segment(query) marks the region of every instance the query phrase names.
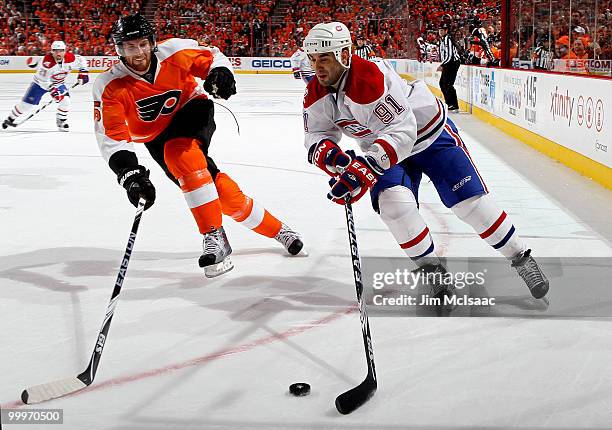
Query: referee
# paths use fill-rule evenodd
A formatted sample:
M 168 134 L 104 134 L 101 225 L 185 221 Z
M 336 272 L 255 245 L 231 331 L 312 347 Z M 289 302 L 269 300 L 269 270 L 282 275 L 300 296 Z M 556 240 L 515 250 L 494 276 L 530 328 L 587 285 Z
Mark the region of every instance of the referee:
M 449 111 L 456 111 L 459 109 L 456 91 L 454 85 L 460 64 L 460 58 L 455 44 L 448 33 L 450 27 L 449 23 L 444 22 L 439 29 L 440 43 L 440 50 L 441 64 L 437 70 L 442 72 L 439 84 Z
M 361 35 L 357 37 L 357 44 L 354 54 L 362 58 L 367 60 L 372 56 L 374 55 L 373 50 L 370 46 L 365 43 L 365 38 Z

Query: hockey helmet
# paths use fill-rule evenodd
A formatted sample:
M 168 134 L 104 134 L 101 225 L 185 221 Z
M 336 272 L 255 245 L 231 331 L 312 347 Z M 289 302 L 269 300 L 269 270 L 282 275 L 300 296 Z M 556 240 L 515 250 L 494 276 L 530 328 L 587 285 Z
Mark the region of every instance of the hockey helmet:
M 139 13 L 123 16 L 117 20 L 112 30 L 112 36 L 118 55 L 124 57 L 123 42 L 131 40 L 135 40 L 144 38 L 148 38 L 154 51 L 156 50 L 156 28 L 146 18 Z
M 63 41 L 59 40 L 55 41 L 53 41 L 51 45 L 51 50 L 66 50 L 66 45 Z
M 350 61 L 352 42 L 350 31 L 345 24 L 338 22 L 332 22 L 330 23 L 319 23 L 312 28 L 304 39 L 303 48 L 307 54 L 334 53 L 335 58 L 346 68 L 350 67 Z M 348 65 L 342 64 L 341 56 L 343 49 L 348 49 L 349 57 Z

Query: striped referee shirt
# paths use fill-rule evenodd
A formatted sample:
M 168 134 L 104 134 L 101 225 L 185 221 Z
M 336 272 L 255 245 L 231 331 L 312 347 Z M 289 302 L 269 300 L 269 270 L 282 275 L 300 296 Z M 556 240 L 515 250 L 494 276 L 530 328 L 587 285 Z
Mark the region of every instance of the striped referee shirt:
M 554 59 L 554 53 L 541 46 L 535 47 L 534 53 L 536 57 L 533 62 L 534 68 L 550 70 L 553 68 L 554 62 L 553 57 Z
M 460 58 L 456 48 L 452 42 L 450 37 L 448 34 L 440 41 L 440 56 L 442 64 L 447 64 L 453 62 L 460 62 Z
M 373 52 L 372 48 L 369 45 L 365 44 L 361 47 L 357 46 L 355 50 L 355 55 L 356 55 L 364 59 L 368 60 Z

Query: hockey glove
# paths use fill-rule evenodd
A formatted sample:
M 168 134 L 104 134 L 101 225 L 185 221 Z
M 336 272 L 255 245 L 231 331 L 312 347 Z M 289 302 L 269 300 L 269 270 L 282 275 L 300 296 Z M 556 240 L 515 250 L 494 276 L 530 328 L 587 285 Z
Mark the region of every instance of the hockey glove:
M 293 71 L 293 75 L 295 79 L 300 80 L 301 78 L 301 73 L 299 69 Z
M 88 83 L 89 81 L 89 75 L 86 73 L 79 73 L 77 77 L 77 81 L 79 84 L 80 85 L 84 85 Z
M 155 201 L 156 193 L 155 188 L 149 179 L 150 171 L 141 166 L 136 166 L 121 170 L 118 175 L 118 183 L 126 189 L 128 198 L 132 204 L 136 207 L 138 206 L 138 202 L 141 197 L 146 199 L 145 210 L 152 206 Z
M 336 203 L 344 205 L 346 196 L 350 194 L 350 203 L 356 202 L 371 188 L 377 183 L 377 177 L 373 170 L 368 165 L 365 159 L 361 157 L 355 157 L 339 176 L 331 179 L 330 182 L 331 189 L 327 196 L 331 200 Z
M 330 140 L 325 139 L 317 144 L 312 146 L 308 157 L 310 163 L 315 165 L 332 177 L 335 177 L 350 164 L 351 157 L 341 150 L 338 145 Z
M 54 101 L 57 103 L 61 102 L 64 98 L 66 94 L 66 93 L 61 91 L 58 87 L 55 87 L 50 90 L 50 94 Z
M 227 100 L 232 95 L 236 94 L 235 78 L 231 71 L 226 67 L 216 67 L 210 70 L 208 75 L 204 83 L 204 89 L 215 98 L 221 98 Z

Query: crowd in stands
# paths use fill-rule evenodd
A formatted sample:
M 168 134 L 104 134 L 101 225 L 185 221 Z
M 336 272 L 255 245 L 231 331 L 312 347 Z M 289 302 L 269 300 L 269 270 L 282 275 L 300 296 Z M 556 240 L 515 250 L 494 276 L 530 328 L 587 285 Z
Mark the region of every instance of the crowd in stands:
M 553 60 L 590 59 L 612 60 L 612 0 L 554 0 L 550 2 L 539 2 L 532 0 L 521 0 L 510 3 L 509 58 L 535 62 L 544 56 L 550 59 L 549 69 L 553 66 Z M 472 46 L 470 35 L 472 31 L 471 26 L 475 17 L 479 19 L 488 36 L 488 41 L 497 57 L 501 52 L 501 0 L 466 0 L 459 2 L 448 2 L 440 0 L 407 0 L 410 20 L 417 20 L 417 27 L 420 35 L 431 44 L 435 44 L 438 38 L 437 31 L 445 17 L 450 16 L 452 20 L 452 35 L 459 45 L 469 50 Z
M 23 2 L 18 2 L 9 0 L 0 4 L 0 55 L 25 55 L 30 53 L 26 51 L 26 16 Z
M 433 45 L 437 40 L 437 30 L 445 19 L 452 23 L 451 34 L 460 46 L 468 50 L 473 49 L 472 31 L 474 19 L 479 19 L 496 56 L 500 56 L 501 40 L 500 0 L 466 0 L 450 2 L 446 0 L 299 0 L 148 0 L 155 6 L 154 19 L 158 29 L 158 38 L 181 37 L 193 38 L 204 44 L 217 46 L 229 56 L 290 56 L 302 42 L 303 37 L 315 23 L 335 20 L 346 22 L 355 37 L 364 37 L 376 56 L 415 58 L 417 51 L 416 40 L 419 36 Z M 4 0 L 0 5 L 0 55 L 40 55 L 47 52 L 53 40 L 63 39 L 76 53 L 91 55 L 113 55 L 115 51 L 110 35 L 112 25 L 120 15 L 139 11 L 146 0 Z M 558 59 L 612 58 L 612 0 L 553 0 L 543 3 L 532 0 L 511 1 L 510 57 L 528 61 L 544 54 Z
M 109 1 L 91 0 L 31 0 L 27 6 L 23 1 L 9 0 L 0 10 L 6 19 L 7 25 L 0 28 L 0 53 L 7 52 L 3 55 L 42 55 L 48 51 L 53 40 L 63 40 L 76 53 L 91 55 L 114 55 L 115 49 L 109 37 L 110 31 L 113 24 L 121 15 L 139 11 L 141 6 L 141 0 L 113 0 Z
M 268 36 L 268 17 L 275 3 L 275 0 L 206 0 L 202 1 L 186 0 L 181 1 L 171 0 L 158 0 L 155 15 L 160 40 L 171 37 L 185 37 L 195 39 L 202 43 L 217 46 L 228 55 L 239 56 L 246 56 L 250 54 L 252 46 L 263 46 Z
M 385 18 L 384 14 L 389 6 L 389 0 L 368 3 L 361 0 L 303 0 L 299 2 L 293 2 L 286 14 L 282 24 L 274 26 L 271 36 L 271 56 L 285 56 L 289 53 L 294 52 L 297 46 L 301 45 L 302 39 L 314 24 L 321 22 L 339 21 L 346 23 L 355 38 L 360 37 L 366 38 L 377 56 L 385 56 L 394 55 L 400 51 L 407 36 L 403 30 L 405 23 L 402 19 Z
M 279 19 L 273 20 L 271 14 L 278 0 L 157 0 L 154 17 L 160 40 L 171 37 L 186 37 L 196 39 L 202 43 L 218 46 L 223 52 L 233 56 L 289 56 L 301 43 L 303 37 L 314 24 L 325 21 L 337 20 L 345 22 L 355 34 L 366 37 L 376 53 L 381 56 L 400 53 L 407 38 L 403 31 L 405 24 L 402 20 L 384 18 L 384 12 L 390 0 L 366 2 L 362 0 L 305 0 L 298 2 L 289 2 L 289 10 Z M 114 49 L 110 35 L 112 25 L 120 15 L 141 10 L 143 0 L 32 0 L 28 2 L 13 0 L 7 0 L 0 8 L 4 24 L 0 23 L 0 55 L 39 55 L 47 51 L 52 40 L 63 39 L 75 52 L 89 55 L 113 55 Z
M 567 60 L 576 59 L 612 59 L 612 2 L 608 0 L 571 0 L 571 10 L 569 0 L 552 0 L 552 10 L 535 4 L 531 7 L 518 9 L 513 12 L 512 51 L 516 51 L 515 56 L 525 60 L 532 56 L 534 51 L 549 52 L 554 58 Z

